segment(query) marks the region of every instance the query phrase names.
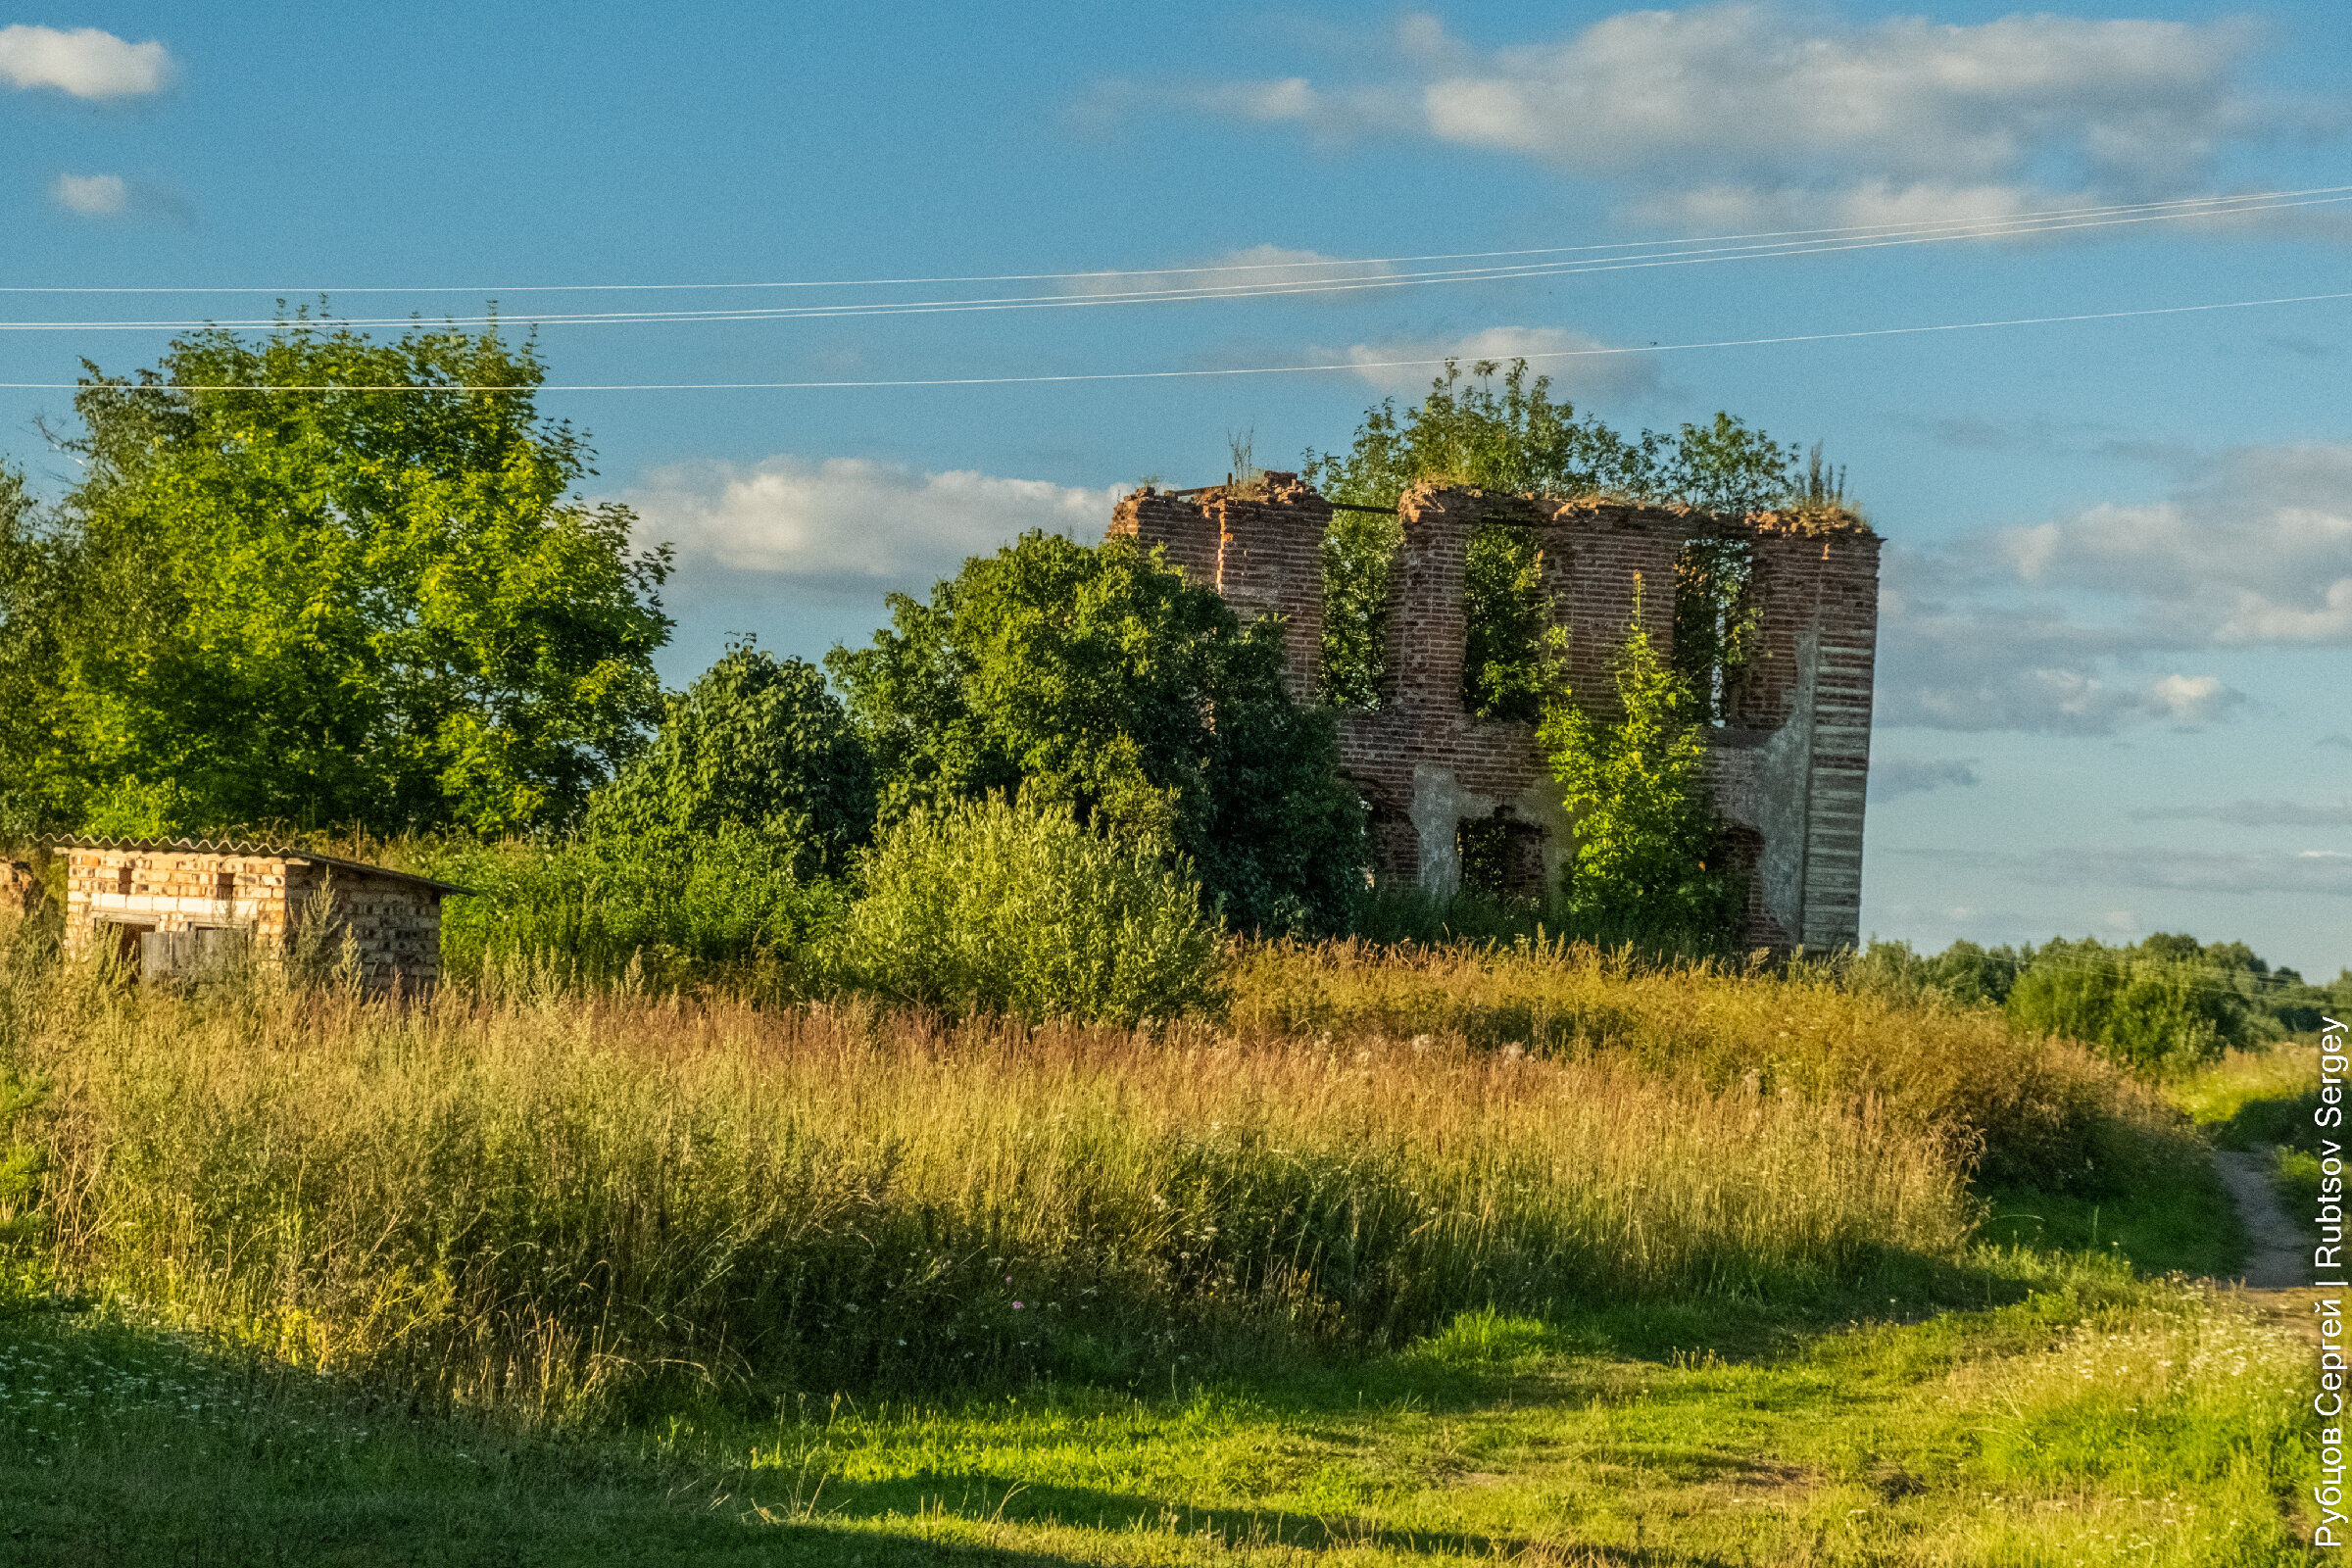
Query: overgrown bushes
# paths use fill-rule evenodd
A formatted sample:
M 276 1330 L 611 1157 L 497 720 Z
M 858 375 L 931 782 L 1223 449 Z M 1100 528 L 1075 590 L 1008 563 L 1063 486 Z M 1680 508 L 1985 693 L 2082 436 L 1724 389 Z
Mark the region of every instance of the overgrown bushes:
M 849 897 L 840 883 L 799 875 L 800 842 L 729 823 L 707 835 L 660 831 L 625 840 L 612 837 L 475 843 L 461 840 L 397 842 L 375 849 L 385 860 L 472 890 L 443 902 L 442 949 L 445 973 L 464 981 L 502 965 L 529 965 L 557 979 L 591 984 L 635 976 L 652 989 L 751 985 L 770 996 L 799 995 L 816 980 L 813 946 L 838 920 Z
M 892 1000 L 929 1004 L 957 1012 L 1011 1011 L 1035 1018 L 1066 1016 L 1126 1022 L 1202 1009 L 1217 994 L 1221 922 L 1181 866 L 1171 868 L 1149 848 L 1080 828 L 1065 809 L 993 799 L 913 811 L 886 836 L 861 866 L 862 893 L 834 941 L 837 973 L 845 980 Z
M 2329 1007 L 2352 1008 L 2352 969 L 2328 986 L 2307 983 L 2294 969 L 2271 966 L 2242 943 L 2202 943 L 2184 934 L 2155 933 L 2138 944 L 2110 946 L 2091 938 L 1987 949 L 1964 940 L 1932 956 L 1916 954 L 1903 942 L 1875 941 L 1843 966 L 1849 984 L 1906 1001 L 1932 995 L 2000 1008 L 2016 1027 L 2085 1041 L 2139 1072 L 2172 1077 L 2213 1060 L 2229 1049 L 2248 1049 L 2319 1028 Z

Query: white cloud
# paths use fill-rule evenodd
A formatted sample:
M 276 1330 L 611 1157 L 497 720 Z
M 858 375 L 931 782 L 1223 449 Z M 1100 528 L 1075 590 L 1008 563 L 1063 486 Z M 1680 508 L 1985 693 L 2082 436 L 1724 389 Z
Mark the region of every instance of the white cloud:
M 2170 635 L 2206 645 L 2352 644 L 2352 442 L 2242 449 L 2213 465 L 2172 498 L 2152 506 L 2103 506 L 2034 527 L 2007 530 L 1996 541 L 2022 583 L 2138 600 Z
M 18 24 L 0 28 L 0 80 L 20 89 L 50 87 L 86 100 L 150 94 L 160 91 L 170 80 L 173 63 L 164 45 L 154 40 L 135 44 L 94 27 L 66 31 L 44 26 Z
M 1324 285 L 1352 283 L 1392 276 L 1396 270 L 1385 262 L 1362 263 L 1330 257 L 1318 252 L 1264 244 L 1235 251 L 1197 266 L 1157 270 L 1106 272 L 1062 279 L 1059 286 L 1068 294 L 1100 296 L 1190 290 L 1284 289 L 1301 291 Z M 1306 298 L 1345 300 L 1361 294 L 1362 290 L 1340 288 L 1306 293 Z
M 2197 726 L 2223 716 L 2245 698 L 2211 675 L 2188 676 L 2176 673 L 2159 678 L 2148 686 L 2146 693 L 2151 708 L 2162 710 L 2179 725 Z
M 1552 326 L 1493 326 L 1461 336 L 1400 339 L 1357 344 L 1344 350 L 1312 349 L 1309 355 L 1349 365 L 1363 380 L 1385 391 L 1409 394 L 1424 391 L 1446 358 L 1457 359 L 1465 369 L 1480 361 L 1508 362 L 1527 357 L 1534 372 L 1550 376 L 1557 387 L 1574 400 L 1642 396 L 1658 390 L 1660 374 L 1655 355 L 1605 351 L 1609 346 L 1589 334 Z
M 51 193 L 54 200 L 68 210 L 82 216 L 95 217 L 119 215 L 125 209 L 128 189 L 122 175 L 108 173 L 81 175 L 61 173 L 53 183 Z
M 698 559 L 731 571 L 760 573 L 825 598 L 861 601 L 887 590 L 916 590 L 953 571 L 966 556 L 993 551 L 1026 529 L 1040 528 L 1090 540 L 1102 534 L 1118 492 L 994 476 L 966 470 L 930 472 L 865 459 L 811 460 L 778 455 L 749 466 L 710 461 L 654 469 L 623 498 L 641 514 L 641 538 L 673 541 L 689 565 Z
M 2241 800 L 2228 805 L 2140 809 L 2131 813 L 2138 820 L 2211 820 L 2243 827 L 2316 827 L 2352 828 L 2352 800 L 2328 807 L 2281 800 Z
M 2240 449 L 2193 468 L 2171 497 L 2151 505 L 2091 507 L 2042 523 L 1979 534 L 1935 552 L 1894 549 L 1887 553 L 1880 712 L 1886 721 L 1969 730 L 1999 728 L 2100 734 L 2136 719 L 2194 726 L 2226 719 L 2248 701 L 2211 672 L 2179 668 L 2183 658 L 2218 649 L 2352 645 L 2352 442 Z
M 2206 177 L 2221 147 L 2267 134 L 2282 118 L 2239 82 L 2257 36 L 2251 24 L 2022 15 L 1967 26 L 1905 16 L 1853 24 L 1777 5 L 1729 3 L 1618 13 L 1557 41 L 1480 50 L 1455 39 L 1433 17 L 1406 18 L 1390 41 L 1388 79 L 1332 84 L 1301 76 L 1178 88 L 1172 94 L 1208 113 L 1260 122 L 1296 122 L 1324 140 L 1396 132 L 1533 159 L 1569 172 L 1620 180 L 1633 187 L 1629 216 L 1700 227 L 1906 221 L 2065 205 L 2070 194 L 2139 196 L 2177 192 Z

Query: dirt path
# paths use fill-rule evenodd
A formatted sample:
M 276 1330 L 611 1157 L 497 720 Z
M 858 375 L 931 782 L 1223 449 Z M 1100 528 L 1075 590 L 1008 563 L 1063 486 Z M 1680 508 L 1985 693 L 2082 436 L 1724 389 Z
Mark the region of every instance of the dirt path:
M 2271 1172 L 2274 1155 L 2267 1150 L 2257 1152 L 2219 1151 L 2215 1155 L 2218 1170 L 2237 1208 L 2249 1243 L 2241 1282 L 2216 1282 L 2233 1286 L 2265 1317 L 2316 1343 L 2318 1326 L 2312 1314 L 2314 1298 L 2308 1241 L 2279 1203 Z
M 2242 1282 L 2251 1290 L 2302 1287 L 2311 1279 L 2305 1239 L 2279 1205 L 2270 1171 L 2270 1158 L 2264 1153 L 2221 1150 L 2215 1156 L 2219 1172 L 2238 1210 L 2249 1242 Z

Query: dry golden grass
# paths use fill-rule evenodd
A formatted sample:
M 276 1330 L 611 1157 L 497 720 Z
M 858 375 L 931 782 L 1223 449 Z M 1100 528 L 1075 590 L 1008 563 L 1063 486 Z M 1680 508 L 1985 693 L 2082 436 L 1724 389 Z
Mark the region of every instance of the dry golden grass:
M 455 1397 L 546 1412 L 604 1409 L 680 1391 L 931 1387 L 1054 1370 L 1086 1377 L 1164 1376 L 1178 1358 L 1269 1342 L 1397 1343 L 1476 1306 L 1533 1312 L 1643 1296 L 1799 1292 L 1857 1277 L 1889 1252 L 1949 1257 L 1965 1241 L 1974 1212 L 1953 1148 L 1862 1096 L 1824 1101 L 1652 1067 L 1634 1054 L 1539 1055 L 1362 1031 L 1347 1040 L 1194 1023 L 1139 1031 L 984 1021 L 955 1028 L 857 1005 L 788 1009 L 488 985 L 399 1007 L 265 974 L 194 998 L 121 990 L 74 964 L 12 976 L 0 1049 L 49 1079 L 55 1258 L 62 1276 L 318 1365 L 379 1372 Z
M 2127 1072 L 2078 1044 L 2018 1034 L 1995 1012 L 1936 999 L 1902 1000 L 1846 988 L 1823 971 L 1741 972 L 1704 961 L 1660 969 L 1574 943 L 1521 943 L 1511 946 L 1433 948 L 1266 944 L 1240 950 L 1231 968 L 1233 1021 L 1246 1029 L 1407 1039 L 1421 1035 L 1492 1050 L 1519 1046 L 1560 1060 L 1623 1060 L 1722 1093 L 1744 1084 L 1829 1105 L 1874 1102 L 1890 1121 L 1979 1144 L 1979 1177 L 1994 1184 L 2027 1183 L 2052 1190 L 2109 1191 L 2141 1175 L 2148 1161 L 2194 1156 L 2180 1116 Z

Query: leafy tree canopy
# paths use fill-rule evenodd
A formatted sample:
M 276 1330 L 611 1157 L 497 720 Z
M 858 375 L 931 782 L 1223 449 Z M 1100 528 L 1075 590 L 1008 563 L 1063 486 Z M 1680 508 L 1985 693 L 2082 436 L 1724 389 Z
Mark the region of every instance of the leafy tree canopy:
M 773 841 L 798 846 L 803 874 L 841 869 L 849 849 L 868 837 L 874 811 L 873 777 L 861 743 L 818 667 L 799 659 L 779 660 L 748 643 L 734 645 L 682 695 L 669 697 L 657 738 L 593 796 L 587 821 L 597 836 L 716 835 L 722 827 L 748 828 Z
M 1681 501 L 1736 515 L 1781 504 L 1804 489 L 1795 446 L 1785 447 L 1725 412 L 1671 436 L 1645 429 L 1631 439 L 1551 395 L 1549 377 L 1530 375 L 1527 361 L 1447 366 L 1421 403 L 1399 412 L 1393 398 L 1368 410 L 1348 453 L 1306 453 L 1302 471 L 1327 497 L 1357 506 L 1393 509 L 1407 489 L 1427 479 L 1511 492 L 1568 496 L 1607 493 L 1646 502 Z M 1496 526 L 1473 537 L 1466 562 L 1465 606 L 1468 627 L 1464 703 L 1477 717 L 1535 719 L 1542 705 L 1536 647 L 1544 621 L 1535 540 L 1526 530 Z M 1389 564 L 1398 543 L 1398 523 L 1376 514 L 1342 512 L 1326 540 L 1325 700 L 1344 708 L 1367 708 L 1377 703 Z
M 912 807 L 1003 795 L 1068 808 L 1085 825 L 1185 857 L 1237 926 L 1336 928 L 1348 917 L 1365 859 L 1360 806 L 1338 776 L 1335 729 L 1329 715 L 1296 707 L 1284 688 L 1279 627 L 1269 621 L 1243 626 L 1215 591 L 1197 587 L 1123 538 L 1089 547 L 1035 531 L 936 586 L 928 603 L 892 596 L 893 625 L 862 650 L 836 649 L 827 662 L 875 760 L 883 823 L 896 824 Z
M 46 698 L 60 722 L 49 736 L 0 737 L 45 784 L 38 814 L 117 831 L 206 829 L 276 820 L 390 829 L 456 824 L 488 833 L 569 819 L 660 710 L 651 659 L 670 627 L 658 603 L 668 552 L 633 552 L 627 509 L 567 499 L 591 455 L 574 429 L 537 416 L 531 391 L 544 377 L 535 350 L 498 336 L 416 328 L 390 344 L 302 318 L 258 341 L 216 330 L 173 341 L 159 367 L 127 379 L 90 371 L 74 401 L 83 433 L 63 443 L 85 475 L 40 531 L 13 530 L 9 638 L 56 648 Z
M 65 748 L 58 727 L 56 681 L 61 656 L 56 619 L 45 611 L 65 590 L 61 562 L 39 529 L 37 511 L 21 473 L 0 464 L 0 838 L 25 838 L 40 829 L 44 804 L 62 790 Z

